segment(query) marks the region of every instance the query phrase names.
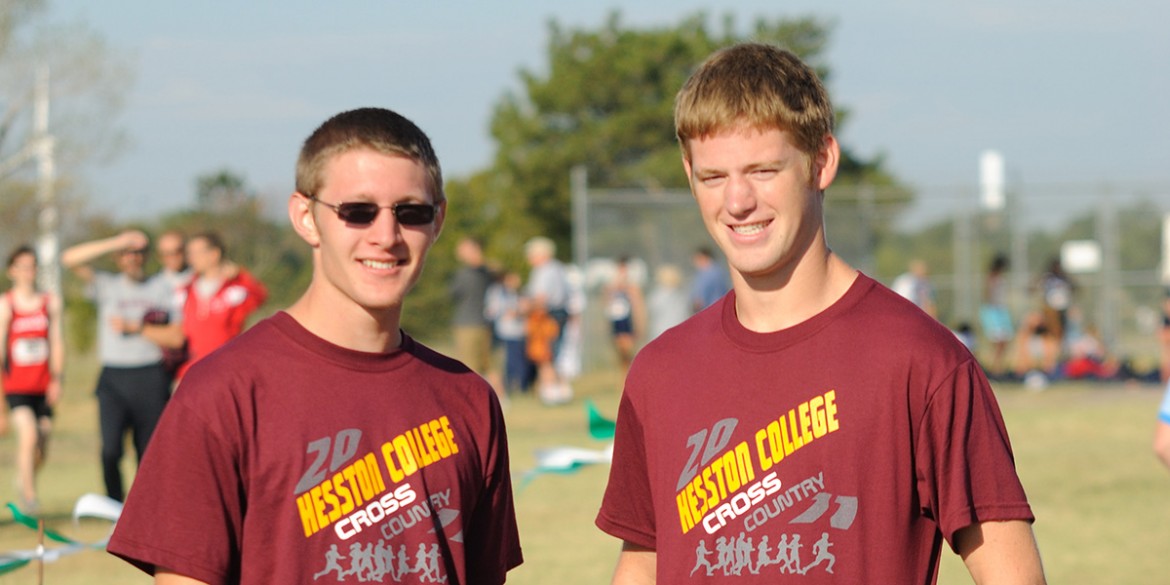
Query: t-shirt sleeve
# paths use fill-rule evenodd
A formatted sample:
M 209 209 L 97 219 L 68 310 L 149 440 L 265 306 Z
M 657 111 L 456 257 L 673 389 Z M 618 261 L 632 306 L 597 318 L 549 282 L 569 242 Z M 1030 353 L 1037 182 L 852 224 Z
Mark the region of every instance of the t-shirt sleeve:
M 523 561 L 515 515 L 505 424 L 498 401 L 492 396 L 491 401 L 492 423 L 485 465 L 484 489 L 477 503 L 466 540 L 467 578 L 469 585 L 499 585 L 505 582 L 507 571 L 520 565 Z
M 108 546 L 109 551 L 151 574 L 160 567 L 209 583 L 224 583 L 238 573 L 238 551 L 242 524 L 241 490 L 236 458 L 222 436 L 209 429 L 205 418 L 179 398 L 192 387 L 181 388 L 165 410 L 129 494 L 126 504 Z
M 916 449 L 918 493 L 924 514 L 935 519 L 948 542 L 954 548 L 954 536 L 957 531 L 972 524 L 990 521 L 1035 520 L 1016 470 L 1007 431 L 990 385 L 974 360 L 968 360 L 932 390 L 927 402 Z
M 620 539 L 651 549 L 656 549 L 656 533 L 655 516 L 646 454 L 643 428 L 637 412 L 627 393 L 623 395 L 617 415 L 613 456 L 609 479 L 600 510 L 595 522 L 601 530 Z

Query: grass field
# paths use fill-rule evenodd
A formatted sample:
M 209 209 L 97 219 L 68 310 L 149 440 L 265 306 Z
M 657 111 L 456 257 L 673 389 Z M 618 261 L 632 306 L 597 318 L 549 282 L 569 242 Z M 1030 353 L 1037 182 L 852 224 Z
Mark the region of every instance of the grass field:
M 1150 450 L 1152 426 L 1161 391 L 1156 387 L 1057 385 L 1043 392 L 1029 392 L 1012 385 L 997 389 L 1012 438 L 1018 466 L 1039 522 L 1035 526 L 1050 583 L 1076 583 L 1141 585 L 1167 582 L 1170 563 L 1165 551 L 1170 538 L 1170 473 L 1157 463 Z M 608 582 L 619 544 L 592 526 L 609 469 L 595 465 L 567 475 L 538 475 L 516 497 L 526 563 L 510 574 L 509 583 L 578 585 Z M 101 493 L 96 426 L 96 403 L 89 388 L 93 371 L 70 372 L 68 395 L 59 412 L 51 458 L 41 480 L 42 502 L 49 527 L 77 539 L 96 542 L 106 534 L 109 524 L 86 520 L 76 527 L 69 518 L 74 501 L 85 492 Z M 603 445 L 587 436 L 581 398 L 593 398 L 605 413 L 615 413 L 618 399 L 615 376 L 596 372 L 576 382 L 578 400 L 566 407 L 546 408 L 526 396 L 510 401 L 507 411 L 515 480 L 533 466 L 535 448 L 562 445 L 601 449 Z M 94 585 L 149 583 L 149 578 L 103 552 L 85 551 L 44 565 L 44 581 L 51 584 Z M 35 548 L 36 532 L 14 524 L 6 510 L 0 513 L 0 551 Z M 948 554 L 941 569 L 940 584 L 971 583 L 960 560 Z M 30 565 L 0 577 L 0 584 L 37 583 L 37 567 Z M 10 478 L 12 438 L 0 440 L 0 469 Z M 12 500 L 11 480 L 0 482 L 0 499 Z

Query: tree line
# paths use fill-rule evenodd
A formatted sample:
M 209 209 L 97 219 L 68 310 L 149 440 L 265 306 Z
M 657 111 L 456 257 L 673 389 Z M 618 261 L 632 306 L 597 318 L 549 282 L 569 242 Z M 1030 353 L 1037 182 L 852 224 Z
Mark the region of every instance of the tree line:
M 833 74 L 826 57 L 834 23 L 813 17 L 760 17 L 741 27 L 731 13 L 715 19 L 700 11 L 665 27 L 630 27 L 616 10 L 596 29 L 565 27 L 554 19 L 547 24 L 547 47 L 542 71 L 520 70 L 520 90 L 499 97 L 489 124 L 496 151 L 488 167 L 465 176 L 449 178 L 446 187 L 450 204 L 445 232 L 430 253 L 427 270 L 404 311 L 403 326 L 425 340 L 446 335 L 448 314 L 446 282 L 455 269 L 453 233 L 475 235 L 487 243 L 486 252 L 502 268 L 525 271 L 521 244 L 534 235 L 553 237 L 564 260 L 571 251 L 570 170 L 584 164 L 594 188 L 635 188 L 649 191 L 686 189 L 672 118 L 674 95 L 695 65 L 717 48 L 749 39 L 774 43 L 791 49 L 816 68 L 831 89 Z M 132 74 L 124 56 L 108 46 L 100 36 L 79 24 L 67 43 L 50 28 L 37 28 L 46 7 L 45 0 L 14 0 L 0 5 L 0 77 L 17 91 L 0 93 L 0 161 L 18 149 L 28 132 L 27 67 L 31 55 L 44 55 L 63 66 L 56 74 L 63 87 L 54 96 L 55 111 L 84 113 L 55 119 L 63 151 L 69 158 L 57 187 L 64 204 L 62 235 L 65 245 L 135 226 L 155 235 L 170 228 L 190 233 L 212 229 L 224 236 L 229 256 L 255 273 L 271 290 L 268 312 L 290 304 L 310 277 L 309 249 L 289 228 L 283 213 L 266 212 L 264 202 L 281 201 L 287 194 L 260 193 L 248 185 L 244 172 L 216 168 L 194 179 L 192 207 L 129 225 L 88 207 L 80 170 L 115 151 L 123 136 L 115 122 Z M 940 236 L 936 225 L 914 234 L 893 230 L 897 215 L 914 201 L 914 191 L 886 170 L 882 154 L 865 159 L 845 144 L 837 186 L 870 186 L 877 199 L 863 203 L 888 210 L 863 230 L 837 230 L 832 236 L 843 245 L 869 248 L 883 265 L 909 251 L 934 250 Z M 0 217 L 5 217 L 0 241 L 7 249 L 35 238 L 34 178 L 26 172 L 0 178 Z M 78 323 L 93 316 L 75 284 L 65 289 L 69 312 Z M 88 346 L 92 327 L 70 327 L 75 345 Z M 837 133 L 851 118 L 848 107 L 837 104 Z M 846 212 L 863 202 L 847 200 L 828 212 Z M 936 266 L 944 270 L 951 260 L 939 257 Z M 1150 219 L 1137 209 L 1135 220 Z M 1132 235 L 1149 233 L 1144 227 Z

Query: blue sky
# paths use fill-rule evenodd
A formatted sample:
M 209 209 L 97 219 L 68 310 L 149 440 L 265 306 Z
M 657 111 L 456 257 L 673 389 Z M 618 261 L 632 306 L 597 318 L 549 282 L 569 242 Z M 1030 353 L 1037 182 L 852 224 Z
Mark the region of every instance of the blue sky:
M 713 3 L 673 0 L 634 2 L 407 2 L 387 0 L 174 3 L 136 0 L 101 3 L 84 0 L 50 0 L 54 21 L 86 21 L 117 50 L 131 54 L 138 74 L 121 121 L 132 143 L 115 161 L 88 174 L 95 202 L 123 218 L 143 217 L 191 205 L 195 176 L 228 167 L 244 176 L 251 185 L 281 200 L 292 189 L 294 160 L 301 141 L 317 124 L 338 111 L 365 105 L 388 106 L 415 120 L 433 139 L 448 176 L 463 175 L 488 165 L 494 148 L 487 131 L 492 109 L 506 91 L 515 90 L 520 69 L 542 71 L 550 18 L 564 26 L 597 28 L 611 9 L 619 9 L 628 25 L 672 25 L 702 9 L 715 17 L 727 12 Z M 865 156 L 884 151 L 891 170 L 915 185 L 976 185 L 979 152 L 992 147 L 1003 153 L 1010 176 L 1027 183 L 1150 182 L 1164 186 L 1170 200 L 1170 35 L 1165 29 L 1170 7 L 1164 0 L 1064 1 L 989 0 L 977 3 L 900 0 L 885 1 L 742 0 L 733 11 L 741 25 L 758 16 L 818 16 L 836 21 L 829 54 L 832 99 L 853 111 L 840 139 Z

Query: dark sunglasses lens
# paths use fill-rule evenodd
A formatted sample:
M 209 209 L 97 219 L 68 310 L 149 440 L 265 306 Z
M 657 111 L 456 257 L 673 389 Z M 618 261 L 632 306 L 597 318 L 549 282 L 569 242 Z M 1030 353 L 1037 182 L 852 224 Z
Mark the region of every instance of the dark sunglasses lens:
M 337 206 L 337 210 L 338 216 L 344 221 L 351 224 L 358 224 L 363 225 L 372 223 L 375 219 L 379 211 L 378 206 L 372 203 L 358 203 L 343 203 Z
M 427 204 L 399 204 L 394 207 L 395 216 L 398 222 L 404 225 L 423 225 L 431 223 L 434 219 L 435 215 L 435 206 Z

